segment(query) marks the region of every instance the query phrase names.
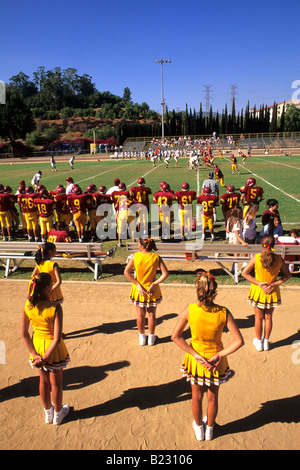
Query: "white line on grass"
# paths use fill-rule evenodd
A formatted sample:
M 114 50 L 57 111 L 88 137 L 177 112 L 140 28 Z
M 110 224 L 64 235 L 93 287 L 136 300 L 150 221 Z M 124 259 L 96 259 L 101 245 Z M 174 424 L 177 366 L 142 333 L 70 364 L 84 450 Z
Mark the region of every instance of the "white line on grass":
M 145 177 L 153 171 L 155 171 L 155 170 L 163 165 L 163 163 L 159 165 L 152 168 L 151 170 L 147 172 L 143 175 L 141 176 L 144 177 Z M 131 187 L 133 184 L 137 183 L 137 180 L 134 181 L 128 185 L 126 186 Z

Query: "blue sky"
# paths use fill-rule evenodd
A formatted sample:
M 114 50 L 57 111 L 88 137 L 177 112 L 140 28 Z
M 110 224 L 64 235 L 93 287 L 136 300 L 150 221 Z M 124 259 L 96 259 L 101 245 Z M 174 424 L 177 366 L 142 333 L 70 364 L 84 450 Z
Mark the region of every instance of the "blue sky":
M 300 37 L 298 24 L 300 9 L 299 2 L 287 0 L 273 0 L 245 2 L 235 0 L 228 2 L 217 0 L 213 2 L 190 0 L 185 2 L 176 0 L 122 0 L 88 0 L 84 1 L 72 0 L 32 0 L 28 2 L 17 0 L 1 0 L 0 8 L 1 24 L 1 53 L 0 80 L 7 82 L 10 77 L 22 71 L 31 78 L 39 66 L 43 66 L 48 70 L 58 67 L 64 68 L 75 67 L 80 75 L 85 73 L 91 76 L 98 91 L 107 91 L 122 96 L 125 86 L 130 88 L 133 102 L 147 102 L 152 110 L 160 111 L 161 95 L 161 70 L 155 59 L 171 59 L 171 63 L 164 66 L 164 97 L 169 110 L 183 110 L 187 104 L 189 108 L 198 110 L 201 101 L 205 109 L 205 85 L 210 85 L 210 103 L 215 111 L 221 112 L 226 103 L 231 106 L 230 84 L 236 86 L 237 109 L 245 108 L 249 98 L 251 107 L 292 99 L 292 82 L 300 79 Z

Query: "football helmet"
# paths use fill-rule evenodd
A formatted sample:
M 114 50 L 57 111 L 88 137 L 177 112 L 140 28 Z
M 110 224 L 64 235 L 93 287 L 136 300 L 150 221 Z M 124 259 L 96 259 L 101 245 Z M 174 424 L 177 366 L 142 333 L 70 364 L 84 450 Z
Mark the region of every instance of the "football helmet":
M 168 183 L 164 182 L 161 188 L 163 191 L 168 192 L 170 191 L 170 187 Z
M 77 195 L 81 195 L 82 193 L 82 189 L 78 186 L 80 185 L 73 185 L 75 186 L 74 190 L 72 186 L 73 193 L 75 193 Z
M 6 194 L 11 193 L 12 193 L 12 188 L 9 186 L 4 186 L 4 193 L 8 193 Z
M 246 184 L 249 186 L 253 186 L 257 183 L 256 182 L 255 178 L 251 177 L 249 179 L 248 177 Z
M 26 194 L 30 194 L 34 193 L 34 189 L 30 186 L 26 186 L 28 187 L 25 187 L 25 192 Z
M 106 186 L 102 185 L 99 187 L 99 191 L 101 194 L 105 194 L 107 191 L 107 190 Z
M 119 190 L 126 190 L 126 186 L 125 183 L 121 182 L 120 182 L 118 186 Z
M 47 188 L 42 188 L 39 192 L 40 197 L 43 198 L 47 198 L 49 195 L 47 190 L 45 189 Z
M 97 188 L 95 184 L 92 184 L 88 185 L 86 189 L 87 193 L 92 193 L 97 191 Z
M 229 193 L 233 193 L 235 191 L 235 187 L 232 185 L 228 185 L 230 186 L 227 186 L 226 192 Z
M 138 185 L 144 185 L 145 183 L 145 179 L 142 177 L 137 180 Z
M 185 191 L 189 190 L 189 183 L 185 182 L 183 184 L 182 182 L 181 189 L 183 190 L 187 190 Z
M 210 194 L 211 194 L 211 190 L 210 187 L 207 186 L 203 188 L 203 194 L 207 195 Z

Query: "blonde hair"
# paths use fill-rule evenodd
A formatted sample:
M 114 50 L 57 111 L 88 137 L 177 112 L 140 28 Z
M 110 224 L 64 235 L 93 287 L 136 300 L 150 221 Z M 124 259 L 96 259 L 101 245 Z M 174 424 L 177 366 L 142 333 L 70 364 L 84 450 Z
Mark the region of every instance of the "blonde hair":
M 208 272 L 202 272 L 198 277 L 195 284 L 196 288 L 197 297 L 200 304 L 208 305 L 212 304 L 217 294 L 216 290 L 217 288 L 217 283 L 214 276 L 213 276 Z
M 261 261 L 262 267 L 268 270 L 271 268 L 274 260 L 274 250 L 275 240 L 273 236 L 271 235 L 266 235 L 262 237 L 261 244 L 263 248 L 262 252 L 261 253 Z

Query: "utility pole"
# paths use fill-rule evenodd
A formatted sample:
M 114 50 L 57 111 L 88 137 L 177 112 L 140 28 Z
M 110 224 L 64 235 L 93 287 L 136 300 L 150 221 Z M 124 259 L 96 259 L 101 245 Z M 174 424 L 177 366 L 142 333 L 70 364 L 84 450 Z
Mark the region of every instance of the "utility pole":
M 155 62 L 161 64 L 161 97 L 162 115 L 162 140 L 164 137 L 164 117 L 165 105 L 163 89 L 163 63 L 171 63 L 171 60 L 169 59 L 156 59 Z

